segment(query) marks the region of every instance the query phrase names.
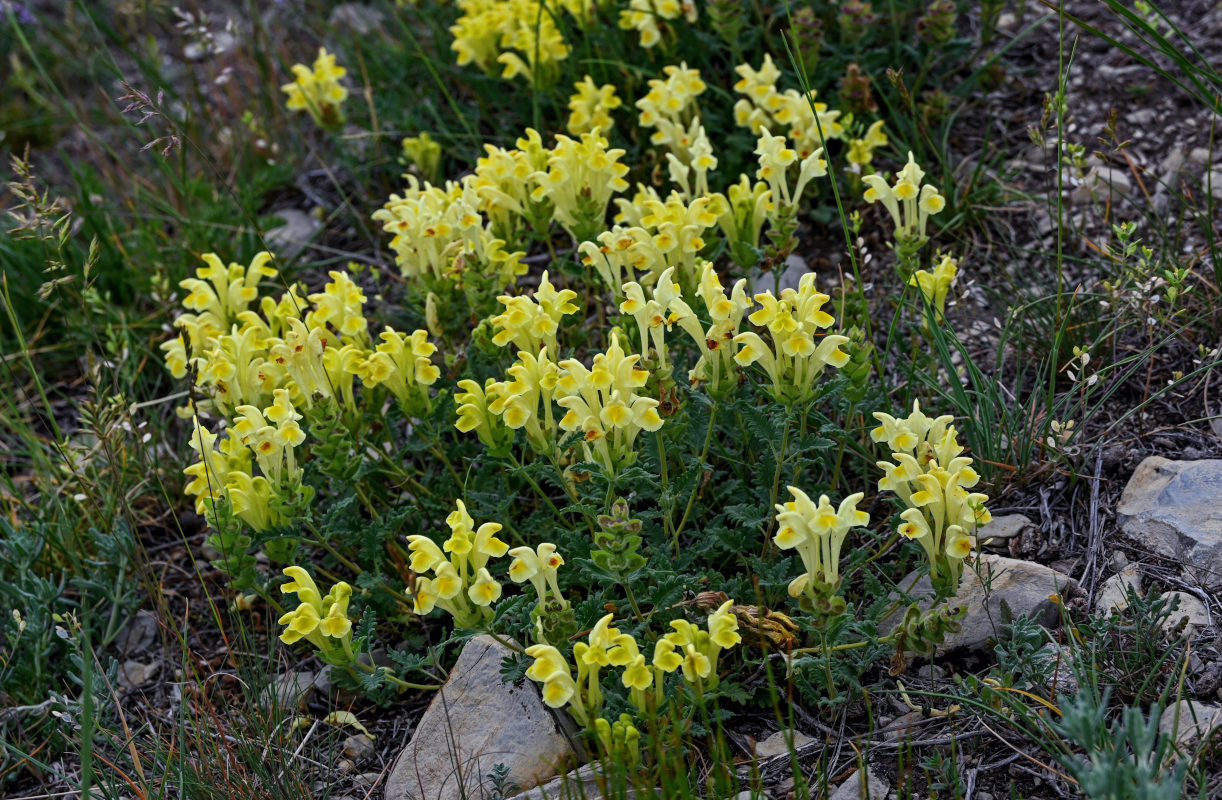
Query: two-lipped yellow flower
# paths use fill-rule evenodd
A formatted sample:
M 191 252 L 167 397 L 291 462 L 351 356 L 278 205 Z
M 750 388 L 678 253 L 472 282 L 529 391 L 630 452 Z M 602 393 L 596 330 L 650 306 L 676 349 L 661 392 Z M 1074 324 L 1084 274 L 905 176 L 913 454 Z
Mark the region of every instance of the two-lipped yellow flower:
M 306 110 L 320 127 L 334 129 L 344 125 L 342 106 L 349 93 L 339 82 L 346 74 L 346 69 L 336 64 L 335 56 L 321 48 L 311 68 L 303 64 L 293 65 L 294 81 L 281 87 L 288 96 L 287 105 L 288 110 Z
M 285 644 L 292 644 L 304 638 L 317 648 L 320 656 L 326 663 L 343 667 L 356 661 L 351 646 L 351 622 L 347 613 L 352 589 L 346 582 L 337 582 L 324 597 L 311 577 L 301 566 L 288 566 L 282 572 L 292 580 L 280 586 L 282 594 L 297 594 L 298 606 L 278 619 L 279 624 L 286 627 L 279 637 Z

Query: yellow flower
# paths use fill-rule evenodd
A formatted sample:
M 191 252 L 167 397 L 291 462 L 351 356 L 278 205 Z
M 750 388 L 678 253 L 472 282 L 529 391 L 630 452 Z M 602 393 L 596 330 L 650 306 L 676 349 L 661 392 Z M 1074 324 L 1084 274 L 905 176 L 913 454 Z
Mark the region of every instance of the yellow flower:
M 337 582 L 325 596 L 321 596 L 318 587 L 308 573 L 300 566 L 288 566 L 283 571 L 291 580 L 280 587 L 283 594 L 297 594 L 299 603 L 296 608 L 280 617 L 278 623 L 286 627 L 279 637 L 287 644 L 292 644 L 304 638 L 317 648 L 320 656 L 325 662 L 339 666 L 346 666 L 356 661 L 351 646 L 351 623 L 348 617 L 348 610 L 351 588 L 347 583 Z
M 884 123 L 882 119 L 872 123 L 863 138 L 855 138 L 850 140 L 846 158 L 850 163 L 862 167 L 869 165 L 873 159 L 873 154 L 875 150 L 888 144 L 888 137 L 882 130 Z
M 644 387 L 649 373 L 634 368 L 640 355 L 627 355 L 619 345 L 617 335 L 613 332 L 610 346 L 605 354 L 599 353 L 593 359 L 593 371 L 573 358 L 560 363 L 562 372 L 558 382 L 557 404 L 568 411 L 558 424 L 562 430 L 583 433 L 583 446 L 587 460 L 598 460 L 611 473 L 635 460 L 634 441 L 640 430 L 656 431 L 664 424 L 657 412 L 658 400 L 636 394 L 636 389 Z
M 821 309 L 831 298 L 815 289 L 815 273 L 808 273 L 801 278 L 798 289 L 787 288 L 777 297 L 770 292 L 757 294 L 754 300 L 762 306 L 747 318 L 754 324 L 766 329 L 772 342 L 771 348 L 756 332 L 742 332 L 732 339 L 739 347 L 734 360 L 744 367 L 760 362 L 772 383 L 771 392 L 778 401 L 787 405 L 805 402 L 813 398 L 816 380 L 828 365 L 838 369 L 848 362 L 849 356 L 839 348 L 850 340 L 840 334 L 822 334 L 823 330 L 831 326 L 835 320 Z
M 476 578 L 468 590 L 468 595 L 474 604 L 481 607 L 487 607 L 500 598 L 502 591 L 501 584 L 492 579 L 486 568 L 480 567 L 476 572 Z
M 518 547 L 508 551 L 509 555 L 514 557 L 509 569 L 509 578 L 517 584 L 530 580 L 538 597 L 537 608 L 543 608 L 546 602 L 549 588 L 554 600 L 567 607 L 568 603 L 564 599 L 559 587 L 557 569 L 564 564 L 564 560 L 558 552 L 554 544 L 545 542 L 540 544 L 535 550 L 525 546 Z
M 482 443 L 494 452 L 499 452 L 512 444 L 513 432 L 489 407 L 502 398 L 507 385 L 489 378 L 482 387 L 473 380 L 465 379 L 458 382 L 457 386 L 460 391 L 455 393 L 455 401 L 458 418 L 455 427 L 464 433 L 474 431 Z
M 934 311 L 936 319 L 941 320 L 944 316 L 947 297 L 957 275 L 958 271 L 958 263 L 948 254 L 943 254 L 939 262 L 932 273 L 925 270 L 916 270 L 908 285 L 918 287 L 925 300 Z
M 919 543 L 929 560 L 931 575 L 937 580 L 951 582 L 946 588 L 953 592 L 961 577 L 963 560 L 971 555 L 974 545 L 972 537 L 980 527 L 991 522 L 991 516 L 984 505 L 989 499 L 986 495 L 967 491 L 979 482 L 979 474 L 971 467 L 972 459 L 964 457 L 950 415 L 930 419 L 915 402 L 912 413 L 902 420 L 881 412 L 873 414 L 882 424 L 871 432 L 871 438 L 892 448 L 892 462 L 877 461 L 884 474 L 878 489 L 894 491 L 908 507 L 900 516 L 899 534 Z
M 610 112 L 621 106 L 622 101 L 616 94 L 615 86 L 611 84 L 597 86 L 588 74 L 581 81 L 574 85 L 575 93 L 569 99 L 568 106 L 570 113 L 567 125 L 568 132 L 576 136 L 596 130 L 608 136 L 614 124 Z
M 806 94 L 792 89 L 779 92 L 776 85 L 781 75 L 770 55 L 765 54 L 763 63 L 757 71 L 745 63 L 734 68 L 741 78 L 734 86 L 735 91 L 746 96 L 735 104 L 733 111 L 736 125 L 749 128 L 756 137 L 766 127 L 772 130 L 781 131 L 794 142 L 794 149 L 799 159 L 806 159 L 825 145 L 826 140 L 843 138 L 845 131 L 840 121 L 840 111 L 830 110 L 826 103 L 815 102 L 815 93 Z
M 320 127 L 332 129 L 340 127 L 344 122 L 342 106 L 348 95 L 347 91 L 338 81 L 346 75 L 346 69 L 335 64 L 335 56 L 328 53 L 325 48 L 321 48 L 312 68 L 298 63 L 291 68 L 296 80 L 281 87 L 288 96 L 287 105 L 289 110 L 306 110 Z
M 401 143 L 405 159 L 416 167 L 422 176 L 427 180 L 436 180 L 440 169 L 442 150 L 440 144 L 433 140 L 429 133 L 422 132 L 417 136 L 404 138 Z
M 581 135 L 578 141 L 560 133 L 548 159 L 546 171 L 540 171 L 533 176 L 538 185 L 531 195 L 536 200 L 547 199 L 554 204 L 554 219 L 579 242 L 592 238 L 605 228 L 606 212 L 612 195 L 629 187 L 622 177 L 628 173 L 629 166 L 619 161 L 626 154 L 623 149 L 609 147 L 607 140 L 598 130 Z
M 842 542 L 851 528 L 869 525 L 869 515 L 856 508 L 865 495 L 861 492 L 845 498 L 837 509 L 833 509 L 827 496 L 821 496 L 817 505 L 800 489 L 791 485 L 788 489 L 794 500 L 776 506 L 778 531 L 773 540 L 782 549 L 797 549 L 807 575 L 833 586 L 839 581 L 838 569 Z
M 898 242 L 911 241 L 919 243 L 925 241 L 928 217 L 941 212 L 945 206 L 945 200 L 935 187 L 929 184 L 921 185 L 925 173 L 915 162 L 913 154 L 909 151 L 907 164 L 896 176 L 895 185 L 888 185 L 882 176 L 875 174 L 863 177 L 863 182 L 868 186 L 863 198 L 871 203 L 882 202 L 894 221 L 896 228 L 896 238 Z
M 501 296 L 496 299 L 505 307 L 505 312 L 492 318 L 492 324 L 499 329 L 493 338 L 493 343 L 502 347 L 512 343 L 520 350 L 536 355 L 543 347 L 554 353 L 558 351 L 557 334 L 559 323 L 564 316 L 576 313 L 579 309 L 572 301 L 577 298 L 577 293 L 569 289 L 557 291 L 549 280 L 548 272 L 544 271 L 538 288 L 534 293 L 533 298 L 525 296 Z
M 729 610 L 733 604 L 731 600 L 727 600 L 709 617 L 708 622 L 709 635 L 712 642 L 725 650 L 741 642 L 741 636 L 738 632 L 738 624 L 737 619 Z
M 655 146 L 667 145 L 683 165 L 692 164 L 692 150 L 701 129 L 696 98 L 707 90 L 707 86 L 696 69 L 687 67 L 686 61 L 677 66 L 669 65 L 664 68 L 665 79 L 652 79 L 648 82 L 649 92 L 635 102 L 635 107 L 639 110 L 638 123 L 642 128 L 654 128 L 650 141 Z M 629 11 L 621 12 L 621 27 L 624 23 L 624 14 L 633 13 Z M 650 0 L 642 0 L 647 6 Z
M 428 614 L 437 606 L 453 616 L 460 627 L 475 628 L 487 624 L 492 618 L 491 604 L 499 599 L 502 592 L 501 585 L 493 579 L 486 566 L 490 559 L 502 557 L 508 550 L 508 545 L 496 537 L 502 525 L 488 521 L 475 528 L 475 523 L 461 498 L 446 519 L 451 534 L 440 548 L 431 538 L 418 534 L 407 536 L 412 555 L 410 567 L 417 575 L 432 570 L 433 578 L 419 577 L 415 580 L 415 614 Z

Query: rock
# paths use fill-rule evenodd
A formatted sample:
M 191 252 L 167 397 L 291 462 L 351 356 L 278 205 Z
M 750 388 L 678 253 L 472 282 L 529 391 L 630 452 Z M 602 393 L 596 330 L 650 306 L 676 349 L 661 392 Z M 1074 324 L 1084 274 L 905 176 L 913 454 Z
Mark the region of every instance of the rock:
M 487 775 L 497 763 L 508 766 L 508 779 L 522 789 L 530 789 L 556 775 L 575 756 L 571 746 L 558 727 L 556 719 L 542 701 L 534 683 L 526 681 L 516 684 L 502 684 L 500 673 L 501 661 L 512 652 L 486 634 L 469 639 L 443 688 L 438 692 L 417 725 L 411 741 L 400 754 L 386 781 L 385 800 L 451 800 L 480 795 Z
M 1011 541 L 1026 538 L 1033 541 L 1039 534 L 1039 529 L 1029 518 L 1021 514 L 1014 514 L 994 517 L 979 537 L 981 546 L 996 550 L 1007 551 Z
M 797 731 L 777 731 L 762 742 L 758 743 L 755 748 L 755 754 L 760 760 L 783 754 L 787 754 L 794 750 L 815 740 Z M 787 735 L 792 737 L 792 748 L 787 742 Z
M 1222 724 L 1222 708 L 1213 705 L 1181 699 L 1177 704 L 1167 707 L 1162 713 L 1159 723 L 1159 732 L 1170 737 L 1174 733 L 1175 741 L 1178 746 L 1185 748 L 1192 747 L 1200 739 L 1211 734 Z
M 315 672 L 311 671 L 295 671 L 278 676 L 275 686 L 271 688 L 265 698 L 268 704 L 280 708 L 299 708 L 305 705 L 314 691 Z
M 151 664 L 146 664 L 133 660 L 128 660 L 123 664 L 120 674 L 121 680 L 132 687 L 138 687 L 147 683 L 155 677 L 159 671 L 160 662 L 155 662 Z
M 1222 200 L 1222 169 L 1216 168 L 1211 170 L 1205 179 L 1213 198 Z
M 146 649 L 152 645 L 158 628 L 156 617 L 149 610 L 141 609 L 136 614 L 118 635 L 113 642 L 121 654 L 128 655 Z
M 331 677 L 332 666 L 326 664 L 317 674 L 312 684 L 315 690 L 321 695 L 326 696 L 330 695 L 333 688 Z
M 1127 118 L 1130 123 L 1136 126 L 1147 126 L 1154 122 L 1156 115 L 1156 110 L 1147 108 L 1134 111 L 1127 114 Z
M 356 734 L 346 738 L 343 745 L 342 750 L 344 757 L 354 762 L 359 762 L 372 756 L 375 752 L 372 738 L 365 734 Z
M 1094 607 L 1095 613 L 1106 616 L 1113 611 L 1122 611 L 1128 607 L 1128 588 L 1133 588 L 1139 597 L 1143 596 L 1140 573 L 1137 565 L 1129 564 L 1104 581 L 1096 595 Z
M 272 210 L 271 216 L 280 218 L 280 224 L 266 230 L 265 237 L 268 247 L 281 259 L 291 259 L 301 252 L 321 226 L 319 221 L 306 212 L 291 208 Z
M 1091 168 L 1080 184 L 1070 192 L 1071 203 L 1084 204 L 1097 200 L 1101 202 L 1109 199 L 1113 205 L 1132 193 L 1132 183 L 1127 173 L 1119 169 L 1106 166 L 1099 166 Z
M 513 796 L 510 800 L 603 800 L 603 794 L 599 787 L 599 781 L 594 765 L 590 764 L 555 778 L 544 784 Z M 611 796 L 616 800 L 633 800 L 638 796 L 636 790 L 631 787 L 619 788 L 612 786 Z M 643 797 L 662 796 L 658 793 L 646 793 Z M 756 800 L 761 800 L 765 795 L 755 795 Z M 751 796 L 751 792 L 746 792 L 747 797 Z
M 930 681 L 937 681 L 945 678 L 946 674 L 945 669 L 933 664 L 924 664 L 918 671 L 918 675 L 923 678 Z
M 1050 641 L 1037 652 L 1044 655 L 1047 666 L 1045 685 L 1054 690 L 1056 697 L 1067 698 L 1075 696 L 1079 692 L 1079 687 L 1072 652 L 1069 648 Z
M 865 771 L 865 780 L 863 785 L 862 773 L 861 769 L 855 772 L 841 784 L 831 796 L 830 800 L 859 800 L 863 798 L 871 798 L 875 800 L 883 800 L 890 790 L 889 782 L 877 775 L 867 767 Z
M 1167 593 L 1163 597 L 1178 599 L 1177 608 L 1163 622 L 1163 628 L 1168 632 L 1173 632 L 1179 627 L 1180 623 L 1186 619 L 1184 632 L 1191 636 L 1197 628 L 1209 626 L 1211 620 L 1206 606 L 1196 597 L 1185 592 L 1176 591 Z
M 1167 186 L 1173 186 L 1176 179 L 1183 170 L 1185 166 L 1185 154 L 1181 148 L 1175 146 L 1161 162 L 1159 168 L 1159 179 L 1161 183 Z
M 1210 162 L 1211 152 L 1208 148 L 1200 147 L 1191 149 L 1188 158 L 1190 162 L 1200 166 L 1206 165 Z
M 339 31 L 347 30 L 359 36 L 365 36 L 379 30 L 383 25 L 385 18 L 385 13 L 380 9 L 364 3 L 341 3 L 333 9 L 328 19 L 328 24 L 331 29 Z
M 991 579 L 988 593 L 974 569 L 965 565 L 959 590 L 949 605 L 966 607 L 967 615 L 960 623 L 960 630 L 949 634 L 938 648 L 938 653 L 962 648 L 979 649 L 987 647 L 988 641 L 996 636 L 1001 624 L 1001 608 L 1003 600 L 1015 617 L 1021 614 L 1046 627 L 1055 628 L 1060 624 L 1060 608 L 1052 596 L 1057 595 L 1067 599 L 1082 594 L 1077 582 L 1047 567 L 1032 562 L 985 554 L 980 557 L 979 574 Z M 928 574 L 918 578 L 914 571 L 899 582 L 914 597 L 923 599 L 918 603 L 922 609 L 930 608 L 933 591 Z M 899 609 L 884 620 L 880 628 L 882 635 L 890 634 L 902 619 L 905 609 Z
M 909 738 L 913 736 L 917 727 L 921 722 L 930 718 L 925 716 L 921 711 L 910 711 L 881 726 L 880 729 L 883 733 L 884 739 L 890 741 L 897 741 Z
M 1142 461 L 1125 488 L 1116 511 L 1121 532 L 1136 545 L 1163 557 L 1183 564 L 1191 575 L 1207 588 L 1222 586 L 1222 460 L 1174 461 L 1152 455 Z

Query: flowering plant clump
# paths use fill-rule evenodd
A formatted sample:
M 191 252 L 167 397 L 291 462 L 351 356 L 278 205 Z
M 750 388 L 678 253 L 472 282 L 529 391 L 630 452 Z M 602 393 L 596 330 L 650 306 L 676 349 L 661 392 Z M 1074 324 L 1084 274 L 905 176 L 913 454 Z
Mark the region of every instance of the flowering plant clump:
M 913 381 L 882 383 L 899 359 L 870 323 L 905 291 L 860 277 L 857 263 L 804 270 L 786 262 L 835 211 L 825 184 L 848 177 L 852 191 L 836 194 L 857 227 L 867 203 L 881 202 L 894 216 L 898 256 L 929 239 L 928 218 L 945 204 L 911 156 L 890 184 L 872 170 L 893 166 L 884 122 L 818 102 L 764 52 L 734 53 L 732 74 L 702 73 L 671 51 L 675 19 L 698 21 L 695 5 L 675 2 L 539 4 L 536 0 L 459 0 L 451 33 L 458 62 L 529 82 L 535 127 L 504 129 L 494 142 L 465 142 L 421 132 L 400 141 L 410 175 L 371 217 L 382 229 L 396 276 L 353 265 L 283 283 L 270 252 L 228 266 L 214 254 L 186 282 L 175 334 L 161 346 L 171 375 L 189 381 L 190 463 L 184 488 L 207 523 L 217 565 L 247 597 L 276 605 L 277 570 L 297 605 L 279 611 L 283 640 L 342 668 L 344 684 L 385 703 L 476 631 L 489 632 L 515 653 L 502 664 L 507 679 L 527 678 L 584 730 L 588 749 L 643 771 L 662 771 L 666 725 L 686 731 L 724 703 L 749 704 L 771 652 L 784 651 L 796 691 L 828 708 L 864 691 L 860 654 L 917 642 L 933 646 L 956 621 L 951 611 L 909 613 L 900 633 L 878 635 L 888 602 L 874 594 L 896 576 L 888 529 L 923 553 L 940 592 L 952 594 L 989 512 L 949 417 L 874 415 L 883 424 L 870 434 L 862 419 L 878 398 L 915 392 Z M 573 36 L 602 36 L 605 27 L 650 49 L 649 62 L 622 73 L 578 54 Z M 957 263 L 949 253 L 935 268 L 904 271 L 942 332 Z M 852 489 L 870 477 L 861 465 L 871 437 L 891 449 L 880 489 L 894 491 L 904 508 L 893 517 Z M 721 30 L 734 27 L 734 9 L 719 1 L 709 8 Z M 405 643 L 376 663 L 370 656 L 378 639 Z M 636 122 L 614 115 L 623 98 L 635 98 Z M 311 574 L 332 583 L 324 596 Z
M 328 129 L 341 128 L 345 121 L 342 106 L 349 93 L 339 82 L 347 73 L 345 68 L 337 65 L 335 56 L 321 48 L 311 68 L 303 64 L 293 64 L 294 81 L 283 86 L 281 90 L 288 95 L 287 108 L 293 111 L 306 110 L 318 126 Z

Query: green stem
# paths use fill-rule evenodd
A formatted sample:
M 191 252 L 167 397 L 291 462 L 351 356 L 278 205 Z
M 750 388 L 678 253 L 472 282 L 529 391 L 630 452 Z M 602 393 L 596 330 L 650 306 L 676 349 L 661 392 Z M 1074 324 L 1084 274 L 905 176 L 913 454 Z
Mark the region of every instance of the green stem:
M 320 547 L 338 560 L 342 564 L 357 575 L 363 574 L 364 570 L 359 566 L 341 554 L 328 542 L 320 538 L 303 539 L 303 542 L 310 545 Z M 315 530 L 315 537 L 319 536 Z
M 709 420 L 701 452 L 697 464 L 702 468 L 706 462 L 711 443 L 718 406 L 714 401 L 709 413 Z M 694 505 L 695 499 L 699 492 L 699 485 L 692 491 L 678 526 L 673 530 L 673 548 L 677 556 L 679 548 L 679 537 L 686 524 Z
M 384 669 L 383 675 L 387 680 L 400 688 L 400 690 L 412 689 L 421 690 L 439 690 L 442 684 L 418 684 L 404 681 L 396 676 L 393 671 L 388 668 L 381 668 Z M 374 674 L 377 669 L 373 666 L 360 661 L 354 661 L 348 668 L 351 675 L 354 667 L 359 669 L 367 674 Z
M 781 474 L 786 457 L 790 427 L 790 418 L 787 414 L 781 445 L 777 453 L 777 462 L 774 472 L 774 477 L 770 493 L 769 509 L 775 508 L 779 493 Z M 775 518 L 773 518 L 765 525 L 764 548 L 764 555 L 768 552 L 771 541 L 769 534 Z
M 625 591 L 626 595 L 635 617 L 638 622 L 643 622 L 645 618 L 640 609 L 630 585 L 627 579 L 623 579 L 622 585 Z

